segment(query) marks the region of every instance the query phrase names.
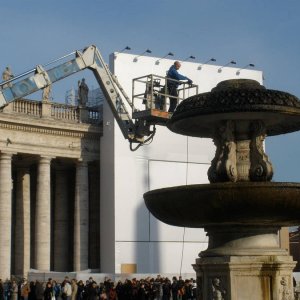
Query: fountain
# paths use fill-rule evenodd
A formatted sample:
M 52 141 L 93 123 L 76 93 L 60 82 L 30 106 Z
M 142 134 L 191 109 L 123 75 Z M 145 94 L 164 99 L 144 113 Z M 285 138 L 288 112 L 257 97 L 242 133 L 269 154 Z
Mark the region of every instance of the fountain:
M 167 126 L 172 132 L 195 137 L 212 138 L 216 147 L 216 153 L 208 172 L 209 184 L 190 185 L 167 188 L 150 191 L 144 194 L 146 206 L 155 217 L 169 225 L 198 228 L 204 228 L 209 238 L 207 250 L 201 252 L 193 265 L 196 272 L 200 300 L 280 300 L 293 299 L 293 269 L 296 264 L 286 250 L 279 247 L 278 230 L 283 226 L 300 225 L 300 183 L 292 183 L 272 182 L 273 170 L 272 164 L 264 151 L 264 137 L 292 132 L 300 129 L 300 102 L 295 96 L 281 91 L 269 90 L 254 80 L 241 79 L 239 80 L 227 80 L 220 83 L 210 92 L 190 97 L 178 106 Z

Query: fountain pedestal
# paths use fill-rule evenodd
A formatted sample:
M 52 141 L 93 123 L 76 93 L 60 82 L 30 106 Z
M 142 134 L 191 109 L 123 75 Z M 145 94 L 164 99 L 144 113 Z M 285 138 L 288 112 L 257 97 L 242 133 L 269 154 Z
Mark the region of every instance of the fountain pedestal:
M 238 226 L 229 227 L 225 226 L 225 228 L 205 228 L 209 237 L 209 245 L 207 250 L 200 253 L 198 258 L 193 266 L 196 272 L 197 282 L 198 288 L 202 299 L 263 300 L 272 300 L 293 299 L 293 279 L 292 272 L 296 264 L 286 250 L 279 248 L 277 232 L 279 227 L 259 227 L 253 228 Z
M 196 95 L 185 100 L 177 108 L 167 126 L 172 132 L 197 137 L 212 137 L 217 150 L 208 172 L 209 184 L 173 187 L 150 191 L 144 195 L 146 205 L 152 214 L 160 220 L 171 225 L 205 229 L 209 238 L 208 249 L 200 253 L 194 265 L 197 277 L 199 300 L 294 300 L 292 271 L 296 264 L 286 250 L 279 248 L 278 230 L 283 226 L 300 225 L 300 183 L 289 183 L 271 182 L 273 174 L 273 167 L 264 151 L 263 142 L 266 136 L 286 133 L 300 130 L 300 101 L 290 94 L 278 91 L 268 90 L 253 80 L 228 80 L 220 83 L 212 92 Z
M 273 300 L 294 299 L 293 290 L 292 273 L 295 263 L 289 255 L 277 256 L 268 255 L 256 256 L 221 256 L 198 258 L 194 267 L 197 278 L 197 283 L 200 293 L 199 300 L 208 299 L 254 300 Z

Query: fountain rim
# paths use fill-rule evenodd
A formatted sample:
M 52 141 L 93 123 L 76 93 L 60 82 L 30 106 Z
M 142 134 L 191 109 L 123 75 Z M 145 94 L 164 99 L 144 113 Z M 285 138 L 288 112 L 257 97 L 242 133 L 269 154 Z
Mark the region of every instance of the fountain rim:
M 236 183 L 228 182 L 223 183 L 219 183 L 187 185 L 152 190 L 144 194 L 145 203 L 150 212 L 161 221 L 170 225 L 197 228 L 202 228 L 210 226 L 224 226 L 228 225 L 255 226 L 291 226 L 300 224 L 300 216 L 297 212 L 300 208 L 300 183 L 282 182 L 240 182 Z
M 270 136 L 293 132 L 300 130 L 300 101 L 296 96 L 282 91 L 267 89 L 254 80 L 244 79 L 232 79 L 220 82 L 212 91 L 199 94 L 190 97 L 182 101 L 177 107 L 171 118 L 167 123 L 167 127 L 173 132 L 185 135 L 199 137 L 212 137 L 215 133 L 215 129 L 219 127 L 222 121 L 230 120 L 247 121 L 251 122 L 256 121 L 263 121 L 266 127 L 266 134 Z M 242 80 L 243 84 L 234 85 Z

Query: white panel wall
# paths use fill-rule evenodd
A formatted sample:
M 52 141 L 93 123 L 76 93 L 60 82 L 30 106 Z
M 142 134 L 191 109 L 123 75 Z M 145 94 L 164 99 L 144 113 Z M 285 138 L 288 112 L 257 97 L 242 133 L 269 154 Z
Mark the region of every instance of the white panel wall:
M 157 161 L 150 161 L 149 168 L 149 190 L 166 187 L 189 184 L 193 182 L 188 182 L 188 178 L 194 179 L 194 182 L 200 183 L 207 182 L 207 177 L 206 175 L 208 164 L 197 164 L 181 162 Z M 188 240 L 183 235 L 183 228 L 168 225 L 161 222 L 151 215 L 150 220 L 150 241 L 164 241 L 181 242 L 183 239 Z M 204 242 L 206 239 L 202 229 L 189 229 L 188 241 L 199 241 Z
M 177 227 L 167 225 L 155 219 L 148 211 L 144 203 L 143 194 L 149 190 L 169 186 L 202 183 L 207 183 L 207 171 L 215 152 L 215 147 L 210 139 L 204 139 L 190 138 L 172 133 L 165 127 L 157 126 L 157 132 L 151 145 L 142 147 L 134 153 L 129 150 L 129 143 L 124 138 L 116 123 L 112 126 L 104 124 L 102 143 L 110 143 L 110 145 L 102 145 L 101 152 L 101 214 L 105 221 L 101 220 L 101 272 L 120 272 L 122 263 L 135 263 L 139 273 L 179 273 L 182 259 L 182 273 L 193 273 L 192 265 L 201 250 L 207 249 L 207 237 L 202 229 L 185 229 Z M 174 60 L 162 59 L 159 64 L 155 64 L 158 58 L 152 57 L 138 57 L 138 61 L 134 62 L 135 55 L 121 53 L 111 60 L 110 66 L 127 94 L 131 97 L 132 85 L 132 78 L 153 74 L 164 76 Z M 243 77 L 257 80 L 262 83 L 262 72 L 258 71 L 242 70 L 240 76 L 236 75 L 237 68 L 223 68 L 220 74 L 218 70 L 219 66 L 206 65 L 199 70 L 199 63 L 183 62 L 179 73 L 186 75 L 199 85 L 199 92 L 208 92 L 219 82 L 225 79 Z M 114 261 L 107 263 L 104 253 L 109 253 L 109 258 L 114 257 Z M 112 167 L 109 171 L 109 177 L 104 179 L 106 172 L 105 168 Z M 109 223 L 110 228 L 106 228 L 106 221 Z
M 132 263 L 138 262 L 137 269 L 137 273 L 166 273 L 166 269 L 169 274 L 173 274 L 186 273 L 195 273 L 192 267 L 199 253 L 207 248 L 207 242 L 184 242 L 186 243 L 178 242 L 151 242 L 147 243 L 135 242 L 134 243 L 128 242 L 116 242 L 116 273 L 121 273 L 121 264 Z

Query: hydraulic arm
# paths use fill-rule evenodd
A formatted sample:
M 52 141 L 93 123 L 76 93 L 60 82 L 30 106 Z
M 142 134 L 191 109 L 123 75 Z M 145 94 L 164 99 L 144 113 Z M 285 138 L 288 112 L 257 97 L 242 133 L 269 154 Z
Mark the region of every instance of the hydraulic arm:
M 62 57 L 44 66 L 40 65 L 29 71 L 4 82 L 0 83 L 0 106 L 17 99 L 24 97 L 48 86 L 55 82 L 87 68 L 93 71 L 95 77 L 101 88 L 117 122 L 125 138 L 129 140 L 130 144 L 135 143 L 142 144 L 153 137 L 156 129 L 150 130 L 150 125 L 144 120 L 137 119 L 133 121 L 130 114 L 127 109 L 128 105 L 133 111 L 135 110 L 131 101 L 115 77 L 110 71 L 104 61 L 97 47 L 92 45 L 85 48 L 82 52 L 76 51 Z M 61 60 L 65 59 L 70 56 L 75 56 L 71 59 L 59 64 L 52 68 L 47 68 L 51 64 L 59 62 Z M 145 136 L 149 137 L 144 140 Z

